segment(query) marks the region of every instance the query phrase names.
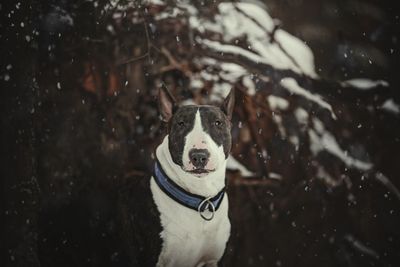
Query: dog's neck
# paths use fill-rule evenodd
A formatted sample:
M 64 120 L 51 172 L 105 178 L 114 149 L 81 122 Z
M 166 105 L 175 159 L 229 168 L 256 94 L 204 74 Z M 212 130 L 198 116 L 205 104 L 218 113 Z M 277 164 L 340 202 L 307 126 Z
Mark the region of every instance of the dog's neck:
M 188 192 L 206 197 L 214 196 L 224 188 L 225 184 L 226 160 L 221 165 L 219 168 L 203 177 L 199 178 L 187 172 L 183 171 L 181 167 L 173 162 L 170 152 L 168 148 L 168 134 L 164 139 L 162 143 L 157 147 L 156 152 L 156 156 L 160 163 L 162 168 L 167 175 L 172 180 L 177 184 Z

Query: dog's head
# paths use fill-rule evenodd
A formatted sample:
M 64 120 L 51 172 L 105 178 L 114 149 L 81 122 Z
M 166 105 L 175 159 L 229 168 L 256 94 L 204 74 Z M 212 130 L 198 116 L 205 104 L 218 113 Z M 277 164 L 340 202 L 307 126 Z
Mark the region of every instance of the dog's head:
M 202 177 L 213 172 L 223 165 L 229 154 L 231 147 L 231 119 L 234 103 L 234 91 L 232 90 L 226 98 L 221 107 L 205 105 L 190 105 L 178 107 L 174 98 L 165 86 L 159 89 L 159 106 L 163 120 L 168 123 L 168 138 L 169 150 L 172 159 L 175 164 L 181 167 L 182 170 L 197 177 Z

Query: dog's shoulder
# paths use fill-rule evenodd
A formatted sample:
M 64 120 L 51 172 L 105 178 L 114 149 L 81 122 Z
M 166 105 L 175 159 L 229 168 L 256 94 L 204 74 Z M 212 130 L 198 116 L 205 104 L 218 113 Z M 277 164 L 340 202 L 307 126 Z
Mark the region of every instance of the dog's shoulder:
M 129 210 L 130 217 L 134 217 L 138 222 L 143 221 L 141 219 L 146 219 L 148 223 L 159 222 L 159 218 L 160 214 L 153 200 L 152 193 L 150 187 L 150 175 L 134 175 L 136 176 L 131 176 L 124 179 L 123 183 L 120 183 L 118 190 L 118 194 L 119 206 L 125 208 L 127 213 Z
M 160 216 L 159 212 L 154 202 L 150 188 L 150 176 L 144 175 L 133 175 L 125 178 L 123 182 L 119 184 L 117 202 L 118 221 L 121 228 L 121 236 L 127 250 L 127 253 L 132 263 L 140 264 L 140 266 L 155 266 L 157 262 L 161 249 L 162 242 L 160 236 L 161 231 Z

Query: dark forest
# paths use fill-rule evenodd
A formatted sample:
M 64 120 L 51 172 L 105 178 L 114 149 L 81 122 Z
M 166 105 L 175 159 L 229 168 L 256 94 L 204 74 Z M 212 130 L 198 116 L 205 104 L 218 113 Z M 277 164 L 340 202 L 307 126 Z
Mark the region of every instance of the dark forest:
M 350 1 L 329 0 L 201 1 L 56 0 L 32 1 L 3 1 L 0 5 L 1 161 L 0 240 L 1 266 L 129 266 L 114 234 L 116 210 L 112 200 L 136 184 L 151 177 L 155 157 L 153 153 L 168 129 L 160 119 L 157 101 L 158 89 L 165 84 L 180 104 L 219 104 L 232 88 L 235 92 L 235 104 L 232 120 L 232 151 L 227 163 L 226 181 L 232 230 L 221 266 L 400 266 L 400 45 L 400 15 L 391 2 L 370 0 Z M 128 193 L 132 201 L 140 201 L 140 195 Z

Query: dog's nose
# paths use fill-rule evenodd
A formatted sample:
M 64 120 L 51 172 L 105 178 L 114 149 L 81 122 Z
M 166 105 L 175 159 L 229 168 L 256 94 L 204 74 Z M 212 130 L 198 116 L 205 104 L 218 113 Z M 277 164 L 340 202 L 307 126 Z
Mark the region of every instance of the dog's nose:
M 191 149 L 189 152 L 189 158 L 193 165 L 197 168 L 204 168 L 206 165 L 208 161 L 210 155 L 208 150 L 206 149 Z

